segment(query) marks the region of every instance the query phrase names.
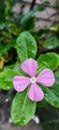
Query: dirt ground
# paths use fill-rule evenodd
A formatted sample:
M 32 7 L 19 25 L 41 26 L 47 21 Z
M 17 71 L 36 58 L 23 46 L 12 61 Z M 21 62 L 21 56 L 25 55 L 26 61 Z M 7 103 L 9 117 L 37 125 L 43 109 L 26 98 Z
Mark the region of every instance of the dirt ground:
M 23 127 L 18 126 L 10 124 L 11 123 L 0 124 L 0 130 L 9 130 L 7 129 L 12 130 L 42 130 L 41 126 L 39 125 L 41 124 L 37 125 L 36 125 L 34 121 L 31 121 L 29 124 Z

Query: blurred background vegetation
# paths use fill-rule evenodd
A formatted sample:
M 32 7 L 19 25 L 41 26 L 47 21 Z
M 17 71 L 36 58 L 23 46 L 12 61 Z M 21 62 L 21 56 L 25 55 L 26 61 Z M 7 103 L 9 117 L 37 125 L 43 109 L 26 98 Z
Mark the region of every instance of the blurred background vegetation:
M 4 1 L 0 0 L 0 71 L 2 70 L 4 65 L 11 64 L 17 61 L 18 60 L 16 52 L 16 39 L 19 34 L 20 33 L 25 30 L 27 30 L 32 33 L 32 34 L 35 38 L 37 42 L 38 46 L 38 50 L 37 57 L 42 53 L 49 51 L 56 51 L 56 47 L 57 48 L 57 52 L 58 54 L 59 40 L 59 15 L 59 4 L 57 0 L 56 3 L 51 4 L 49 1 L 41 1 L 41 3 L 36 3 L 36 0 L 31 1 L 15 0 L 6 0 Z M 45 18 L 44 14 L 44 10 L 45 12 L 47 8 L 49 8 L 53 13 L 47 18 Z M 43 26 L 45 21 L 49 23 L 45 25 L 46 26 Z M 54 11 L 51 10 L 52 8 Z M 42 17 L 39 16 L 42 15 Z M 55 19 L 50 19 L 53 18 Z M 44 15 L 44 19 L 43 17 Z M 37 23 L 38 21 L 38 25 Z M 40 25 L 41 23 L 41 27 Z M 38 13 L 40 14 L 37 14 Z M 40 17 L 37 17 L 38 16 Z M 49 24 L 50 23 L 52 24 Z

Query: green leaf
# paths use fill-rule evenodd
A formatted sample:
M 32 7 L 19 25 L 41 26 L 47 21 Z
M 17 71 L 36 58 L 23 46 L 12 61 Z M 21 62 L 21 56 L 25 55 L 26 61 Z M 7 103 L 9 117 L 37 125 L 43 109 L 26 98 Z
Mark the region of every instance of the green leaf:
M 54 24 L 54 25 L 50 27 L 50 30 L 55 32 L 56 31 L 57 31 L 59 27 L 59 23 L 58 23 Z
M 55 85 L 56 83 L 59 87 L 59 71 L 56 71 L 55 74 L 55 79 L 56 77 Z
M 3 23 L 0 23 L 0 30 L 3 30 L 5 27 L 5 23 L 1 22 Z
M 47 38 L 44 42 L 43 47 L 47 49 L 53 49 L 57 47 L 59 47 L 59 39 L 55 36 L 51 36 Z
M 22 27 L 25 29 L 23 30 L 30 30 L 34 29 L 35 25 L 35 17 L 33 17 L 35 16 L 31 17 L 23 24 L 22 23 Z
M 59 101 L 59 71 L 56 71 L 55 74 L 56 82 L 55 80 L 55 85 L 53 87 L 51 92 L 56 95 L 54 96 L 55 104 L 53 103 L 53 105 L 54 107 L 47 108 L 49 109 L 49 113 L 48 113 L 46 113 L 46 117 L 47 115 L 48 114 L 48 116 L 50 119 L 48 119 L 42 123 L 44 124 L 42 125 L 44 130 L 58 130 L 59 128 L 59 109 L 53 108 L 56 107 L 57 107 L 57 104 L 59 108 L 59 103 L 58 99 Z M 58 100 L 55 100 L 55 96 L 56 98 L 57 96 Z M 52 104 L 52 102 L 53 101 L 48 101 L 49 104 L 51 102 Z M 46 98 L 48 98 L 47 96 Z M 51 99 L 52 100 L 52 96 Z M 50 96 L 51 96 L 51 95 L 50 94 Z M 51 117 L 52 117 L 53 118 L 51 118 Z
M 56 71 L 55 74 L 55 85 L 53 86 L 53 90 L 56 95 L 57 95 L 57 96 L 59 100 L 59 71 Z
M 0 89 L 7 90 L 11 89 L 12 87 L 13 89 L 13 77 L 17 75 L 24 75 L 22 73 L 16 70 L 7 70 L 0 73 Z
M 44 98 L 43 100 L 37 103 L 37 107 L 40 109 L 41 108 L 45 108 L 47 105 L 47 103 Z
M 53 90 L 57 87 L 55 86 L 52 87 L 56 87 L 54 89 L 52 88 L 43 87 L 42 89 L 44 90 L 45 98 L 46 102 L 47 102 L 51 105 L 57 108 L 59 108 L 59 97 L 57 97 L 56 92 Z
M 4 67 L 3 70 L 3 71 L 8 70 L 17 70 L 21 71 L 20 64 L 16 63 L 15 64 L 9 65 Z
M 43 125 L 43 130 L 59 130 L 59 119 L 54 119 L 52 120 L 47 121 L 44 123 L 43 124 L 42 127 Z
M 24 29 L 25 30 L 33 30 L 31 29 L 35 28 L 35 18 L 36 20 L 35 14 L 36 12 L 40 12 L 44 10 L 46 8 L 43 6 L 40 6 L 36 7 L 31 10 L 27 13 L 26 12 L 26 16 L 24 13 L 20 20 L 21 25 Z
M 36 7 L 32 10 L 27 13 L 27 14 L 22 17 L 20 23 L 21 21 L 21 25 L 22 24 L 26 23 L 29 19 L 33 17 L 36 12 L 40 12 L 44 10 L 46 8 L 42 6 L 38 6 L 40 7 Z
M 50 5 L 50 2 L 46 0 L 46 1 L 43 2 L 43 4 L 47 6 Z
M 14 123 L 18 125 L 23 126 L 27 124 L 32 118 L 35 112 L 36 108 L 36 103 L 28 99 L 27 94 L 28 93 L 27 90 L 24 91 L 20 93 L 17 93 L 13 101 L 11 109 L 11 116 Z
M 59 55 L 58 55 L 58 62 L 59 62 Z M 59 63 L 58 63 L 59 64 Z
M 5 2 L 1 0 L 0 1 L 0 23 L 4 21 L 5 19 L 5 9 L 6 5 L 5 7 Z M 3 12 L 3 13 L 2 14 L 2 12 Z
M 20 64 L 16 63 L 15 64 L 9 65 L 4 67 L 3 70 L 3 71 L 10 70 L 18 71 L 18 74 L 25 75 L 26 76 L 28 75 L 24 73 L 26 72 L 22 71 L 21 66 Z
M 14 47 L 16 47 L 16 40 L 14 38 L 11 42 L 4 46 L 3 44 L 2 47 L 0 49 L 0 55 L 2 55 L 3 54 L 11 48 Z
M 55 2 L 53 6 L 57 9 L 59 9 L 59 2 Z
M 57 53 L 49 52 L 51 53 L 48 53 L 40 55 L 40 56 L 37 61 L 38 61 L 38 65 L 39 65 L 38 69 L 37 74 L 42 70 L 46 68 L 49 68 L 54 71 L 55 70 L 57 69 L 59 62 L 59 55 L 55 54 Z
M 57 108 L 59 108 L 59 80 L 58 82 L 59 76 L 59 72 L 58 70 L 55 74 L 55 83 L 52 87 L 48 87 L 44 86 L 46 87 L 42 86 L 41 86 L 43 90 L 45 95 L 45 99 L 48 103 Z
M 26 32 L 22 32 L 17 39 L 17 49 L 18 57 L 19 57 L 21 62 L 22 62 L 28 58 L 35 58 L 35 57 L 37 50 L 37 45 L 35 40 L 31 34 L 29 32 L 25 31 Z

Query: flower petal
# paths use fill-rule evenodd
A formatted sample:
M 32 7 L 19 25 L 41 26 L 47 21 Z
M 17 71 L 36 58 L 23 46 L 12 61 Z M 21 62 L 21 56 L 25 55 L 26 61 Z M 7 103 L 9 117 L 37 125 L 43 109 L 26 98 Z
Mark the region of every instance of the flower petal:
M 20 92 L 24 90 L 28 85 L 30 82 L 30 78 L 29 78 L 22 76 L 15 76 L 13 80 L 13 84 L 16 91 Z
M 36 80 L 37 82 L 42 84 L 43 85 L 47 86 L 48 87 L 53 85 L 55 81 L 54 75 L 52 71 L 49 69 L 45 69 L 42 71 L 41 72 L 38 76 Z
M 31 58 L 26 60 L 22 63 L 22 64 L 21 66 L 22 70 L 32 77 L 34 77 L 35 76 L 38 65 L 38 63 L 34 60 Z
M 36 101 L 36 102 L 40 101 L 44 98 L 44 94 L 41 88 L 35 83 L 34 82 L 31 86 L 29 91 L 28 94 L 29 99 L 33 100 L 31 101 Z

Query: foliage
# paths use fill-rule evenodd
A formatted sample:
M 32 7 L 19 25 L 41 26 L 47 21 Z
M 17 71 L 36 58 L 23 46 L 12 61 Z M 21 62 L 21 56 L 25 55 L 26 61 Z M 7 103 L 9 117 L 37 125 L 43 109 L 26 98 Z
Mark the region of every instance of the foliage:
M 30 32 L 25 32 L 21 33 L 17 40 L 17 51 L 18 57 L 19 57 L 21 62 L 22 62 L 27 59 L 33 57 L 31 58 L 35 58 L 35 57 L 37 50 L 37 45 L 35 39 L 28 33 Z
M 11 115 L 14 122 L 19 125 L 24 125 L 32 118 L 35 111 L 35 102 L 30 101 L 27 96 L 27 92 L 23 91 L 25 92 L 21 93 L 16 94 L 16 95 L 13 101 L 11 111 Z M 25 31 L 26 32 L 22 32 L 17 39 L 16 44 L 16 46 L 17 54 L 20 60 L 20 63 L 24 60 L 30 57 L 31 57 L 35 58 L 36 50 L 37 52 L 36 43 L 34 39 L 31 35 L 30 33 Z M 38 69 L 39 72 L 43 69 L 48 67 L 49 68 L 52 70 L 56 70 L 59 64 L 59 55 L 55 53 L 45 53 L 47 54 L 43 54 L 40 56 L 39 57 L 37 61 L 38 61 L 39 68 Z M 4 89 L 5 90 L 11 89 L 13 86 L 13 85 L 12 81 L 14 76 L 17 75 L 23 75 L 20 70 L 20 67 L 18 71 L 17 68 L 14 70 L 11 68 L 9 70 L 7 66 L 6 69 L 2 72 L 0 74 L 0 88 Z M 41 86 L 45 94 L 45 98 L 46 102 L 47 102 L 56 107 L 59 107 L 59 98 L 57 94 L 58 85 L 56 82 L 55 84 L 51 89 L 44 87 Z M 32 105 L 32 109 L 31 111 L 31 107 L 28 106 L 28 104 Z M 25 106 L 23 108 L 23 102 Z M 22 108 L 24 109 L 22 112 Z M 18 106 L 22 105 L 21 106 L 21 107 Z M 23 54 L 24 51 L 24 56 Z M 21 117 L 20 115 L 21 112 Z M 27 115 L 29 114 L 30 116 Z M 23 48 L 24 46 L 24 50 Z M 17 106 L 19 107 L 16 107 Z
M 37 20 L 36 16 L 35 18 L 35 13 L 37 12 L 41 12 L 45 10 L 47 6 L 50 6 L 50 3 L 47 1 L 43 2 L 41 6 L 35 7 L 31 10 L 25 15 L 24 11 L 25 5 L 26 4 L 22 2 L 20 12 L 19 10 L 18 17 L 16 17 L 17 14 L 13 11 L 13 7 L 17 2 L 17 0 L 13 0 L 2 2 L 4 1 L 0 0 L 0 12 L 4 12 L 0 15 L 0 55 L 0 89 L 5 90 L 3 91 L 7 90 L 9 93 L 9 90 L 13 90 L 13 94 L 15 92 L 13 88 L 13 77 L 16 75 L 25 75 L 22 71 L 20 65 L 21 67 L 21 63 L 26 59 L 32 57 L 32 58 L 37 60 L 38 64 L 39 68 L 38 66 L 37 74 L 39 74 L 41 71 L 42 70 L 46 68 L 50 68 L 55 74 L 55 79 L 56 77 L 55 84 L 51 87 L 53 88 L 48 88 L 41 85 L 40 87 L 43 89 L 45 96 L 44 101 L 40 102 L 42 103 L 37 103 L 37 104 L 28 99 L 27 94 L 28 90 L 27 89 L 21 93 L 16 93 L 14 98 L 12 102 L 11 111 L 11 115 L 12 119 L 15 124 L 23 126 L 27 124 L 32 118 L 36 110 L 36 105 L 40 106 L 45 107 L 47 103 L 56 108 L 59 108 L 59 69 L 58 71 L 59 63 L 59 56 L 58 52 L 59 42 L 58 32 L 59 24 L 56 24 L 50 27 L 51 28 L 46 27 L 42 29 L 36 28 L 35 23 Z M 49 127 L 50 130 L 50 127 L 49 124 L 47 128 L 45 124 L 44 127 L 46 129 Z
M 34 114 L 36 107 L 36 103 L 31 101 L 27 98 L 27 94 L 28 90 L 25 90 L 25 91 L 21 93 L 17 93 L 13 101 L 11 111 L 11 115 L 12 119 L 14 122 L 15 123 L 22 126 L 27 124 L 28 122 L 29 121 L 30 121 Z

